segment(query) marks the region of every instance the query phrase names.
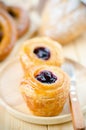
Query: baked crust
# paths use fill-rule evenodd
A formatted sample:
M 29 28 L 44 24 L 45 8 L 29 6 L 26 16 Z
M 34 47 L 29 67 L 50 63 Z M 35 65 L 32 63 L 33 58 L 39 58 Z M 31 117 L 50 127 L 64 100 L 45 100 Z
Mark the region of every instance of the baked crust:
M 69 91 L 70 81 L 68 76 L 58 67 L 53 66 L 49 66 L 45 65 L 43 66 L 39 65 L 41 66 L 33 66 L 29 67 L 27 74 L 23 79 L 20 86 L 20 90 L 28 107 L 34 115 L 41 116 L 53 116 L 57 115 L 61 112 L 68 97 Z M 43 71 L 46 70 L 51 71 L 55 76 L 56 74 L 57 78 L 56 82 L 51 84 L 43 83 L 39 81 L 35 78 L 35 75 L 39 74 L 42 70 Z
M 0 10 L 0 25 L 2 29 L 1 33 L 2 33 L 3 36 L 1 41 L 0 42 L 0 61 L 4 60 L 8 55 L 11 51 L 15 44 L 17 39 L 17 33 L 16 26 L 12 18 L 7 14 L 5 10 L 1 9 Z

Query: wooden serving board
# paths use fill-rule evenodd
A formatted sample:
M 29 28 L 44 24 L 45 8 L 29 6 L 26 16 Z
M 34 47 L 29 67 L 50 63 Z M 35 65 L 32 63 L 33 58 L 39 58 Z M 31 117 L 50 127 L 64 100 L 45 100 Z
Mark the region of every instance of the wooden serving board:
M 68 101 L 67 101 L 61 114 L 57 116 L 49 117 L 40 117 L 32 115 L 32 114 L 27 107 L 26 104 L 23 99 L 19 91 L 19 87 L 21 80 L 23 76 L 23 71 L 20 63 L 18 58 L 12 60 L 4 65 L 1 69 L 0 74 L 0 104 L 10 113 L 16 117 L 24 121 L 25 121 L 33 123 L 46 125 L 47 124 L 58 124 L 70 121 L 71 119 L 71 115 L 70 113 Z M 76 62 L 72 61 L 73 60 L 66 59 L 65 62 L 68 62 L 73 64 L 75 68 L 76 72 L 77 80 L 77 91 L 80 102 L 81 107 L 83 112 L 86 112 L 86 94 L 85 90 L 86 82 L 86 68 Z

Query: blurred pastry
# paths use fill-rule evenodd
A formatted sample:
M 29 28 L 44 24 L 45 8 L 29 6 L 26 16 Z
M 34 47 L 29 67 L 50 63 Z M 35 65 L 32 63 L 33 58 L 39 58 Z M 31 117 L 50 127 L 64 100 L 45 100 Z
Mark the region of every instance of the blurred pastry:
M 39 30 L 40 35 L 45 36 L 51 37 L 53 39 L 64 45 L 70 42 L 75 39 L 79 36 L 84 32 L 86 31 L 86 5 L 84 4 L 79 0 L 49 0 L 46 5 L 43 11 L 41 23 Z
M 30 20 L 28 16 L 26 11 L 18 7 L 14 6 L 8 6 L 7 9 L 7 11 L 12 17 L 15 21 L 17 26 L 18 36 L 19 37 L 23 36 L 28 30 L 30 26 Z
M 28 68 L 31 64 L 38 65 L 45 64 L 50 65 L 61 66 L 64 60 L 63 53 L 61 45 L 57 42 L 46 37 L 37 37 L 39 38 L 34 38 L 29 40 L 24 43 L 21 49 L 20 56 L 20 60 L 24 69 L 27 70 Z
M 45 66 L 36 66 L 32 65 L 34 66 L 30 66 L 27 73 L 28 73 L 28 75 L 24 77 L 22 81 L 20 86 L 20 90 L 28 107 L 34 115 L 41 116 L 54 116 L 59 114 L 62 110 L 67 99 L 69 92 L 70 81 L 69 78 L 59 67 L 51 66 L 43 65 Z
M 17 32 L 15 23 L 11 17 L 6 13 L 6 11 L 0 8 L 0 61 L 4 60 L 8 55 L 11 51 L 15 44 L 17 39 Z
M 15 21 L 18 33 L 18 37 L 22 37 L 28 30 L 30 26 L 30 20 L 27 14 L 27 12 L 19 7 L 15 6 L 9 6 L 2 2 L 0 2 L 0 8 L 4 9 L 14 20 Z

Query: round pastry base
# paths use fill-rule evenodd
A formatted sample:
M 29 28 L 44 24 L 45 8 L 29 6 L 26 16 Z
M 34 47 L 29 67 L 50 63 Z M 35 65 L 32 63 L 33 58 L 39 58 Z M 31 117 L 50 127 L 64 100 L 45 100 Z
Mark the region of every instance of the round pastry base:
M 61 112 L 58 116 L 48 117 L 41 117 L 33 115 L 27 107 L 25 102 L 22 97 L 19 90 L 20 83 L 23 76 L 23 71 L 20 63 L 18 58 L 13 60 L 12 60 L 4 65 L 1 69 L 0 74 L 0 104 L 5 107 L 7 111 L 16 117 L 20 119 L 31 123 L 42 124 L 44 125 L 49 124 L 58 124 L 70 121 L 71 120 L 71 116 L 69 108 L 69 105 L 68 100 L 66 103 L 63 109 L 62 114 Z M 75 68 L 77 77 L 77 91 L 80 103 L 83 113 L 86 112 L 86 91 L 85 85 L 86 87 L 86 68 L 79 64 L 69 59 L 66 59 L 65 62 L 68 62 L 73 64 Z

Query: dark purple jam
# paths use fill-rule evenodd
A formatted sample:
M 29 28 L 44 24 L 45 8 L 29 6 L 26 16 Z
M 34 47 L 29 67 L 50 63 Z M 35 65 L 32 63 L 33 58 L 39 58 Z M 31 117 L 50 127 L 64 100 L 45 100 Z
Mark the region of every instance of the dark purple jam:
M 39 74 L 34 77 L 39 81 L 43 83 L 51 84 L 54 83 L 57 79 L 57 77 L 51 72 L 46 70 L 39 73 Z
M 44 60 L 48 60 L 50 57 L 50 53 L 49 49 L 43 47 L 39 47 L 35 49 L 34 50 L 35 55 L 36 54 L 38 58 L 40 58 Z

